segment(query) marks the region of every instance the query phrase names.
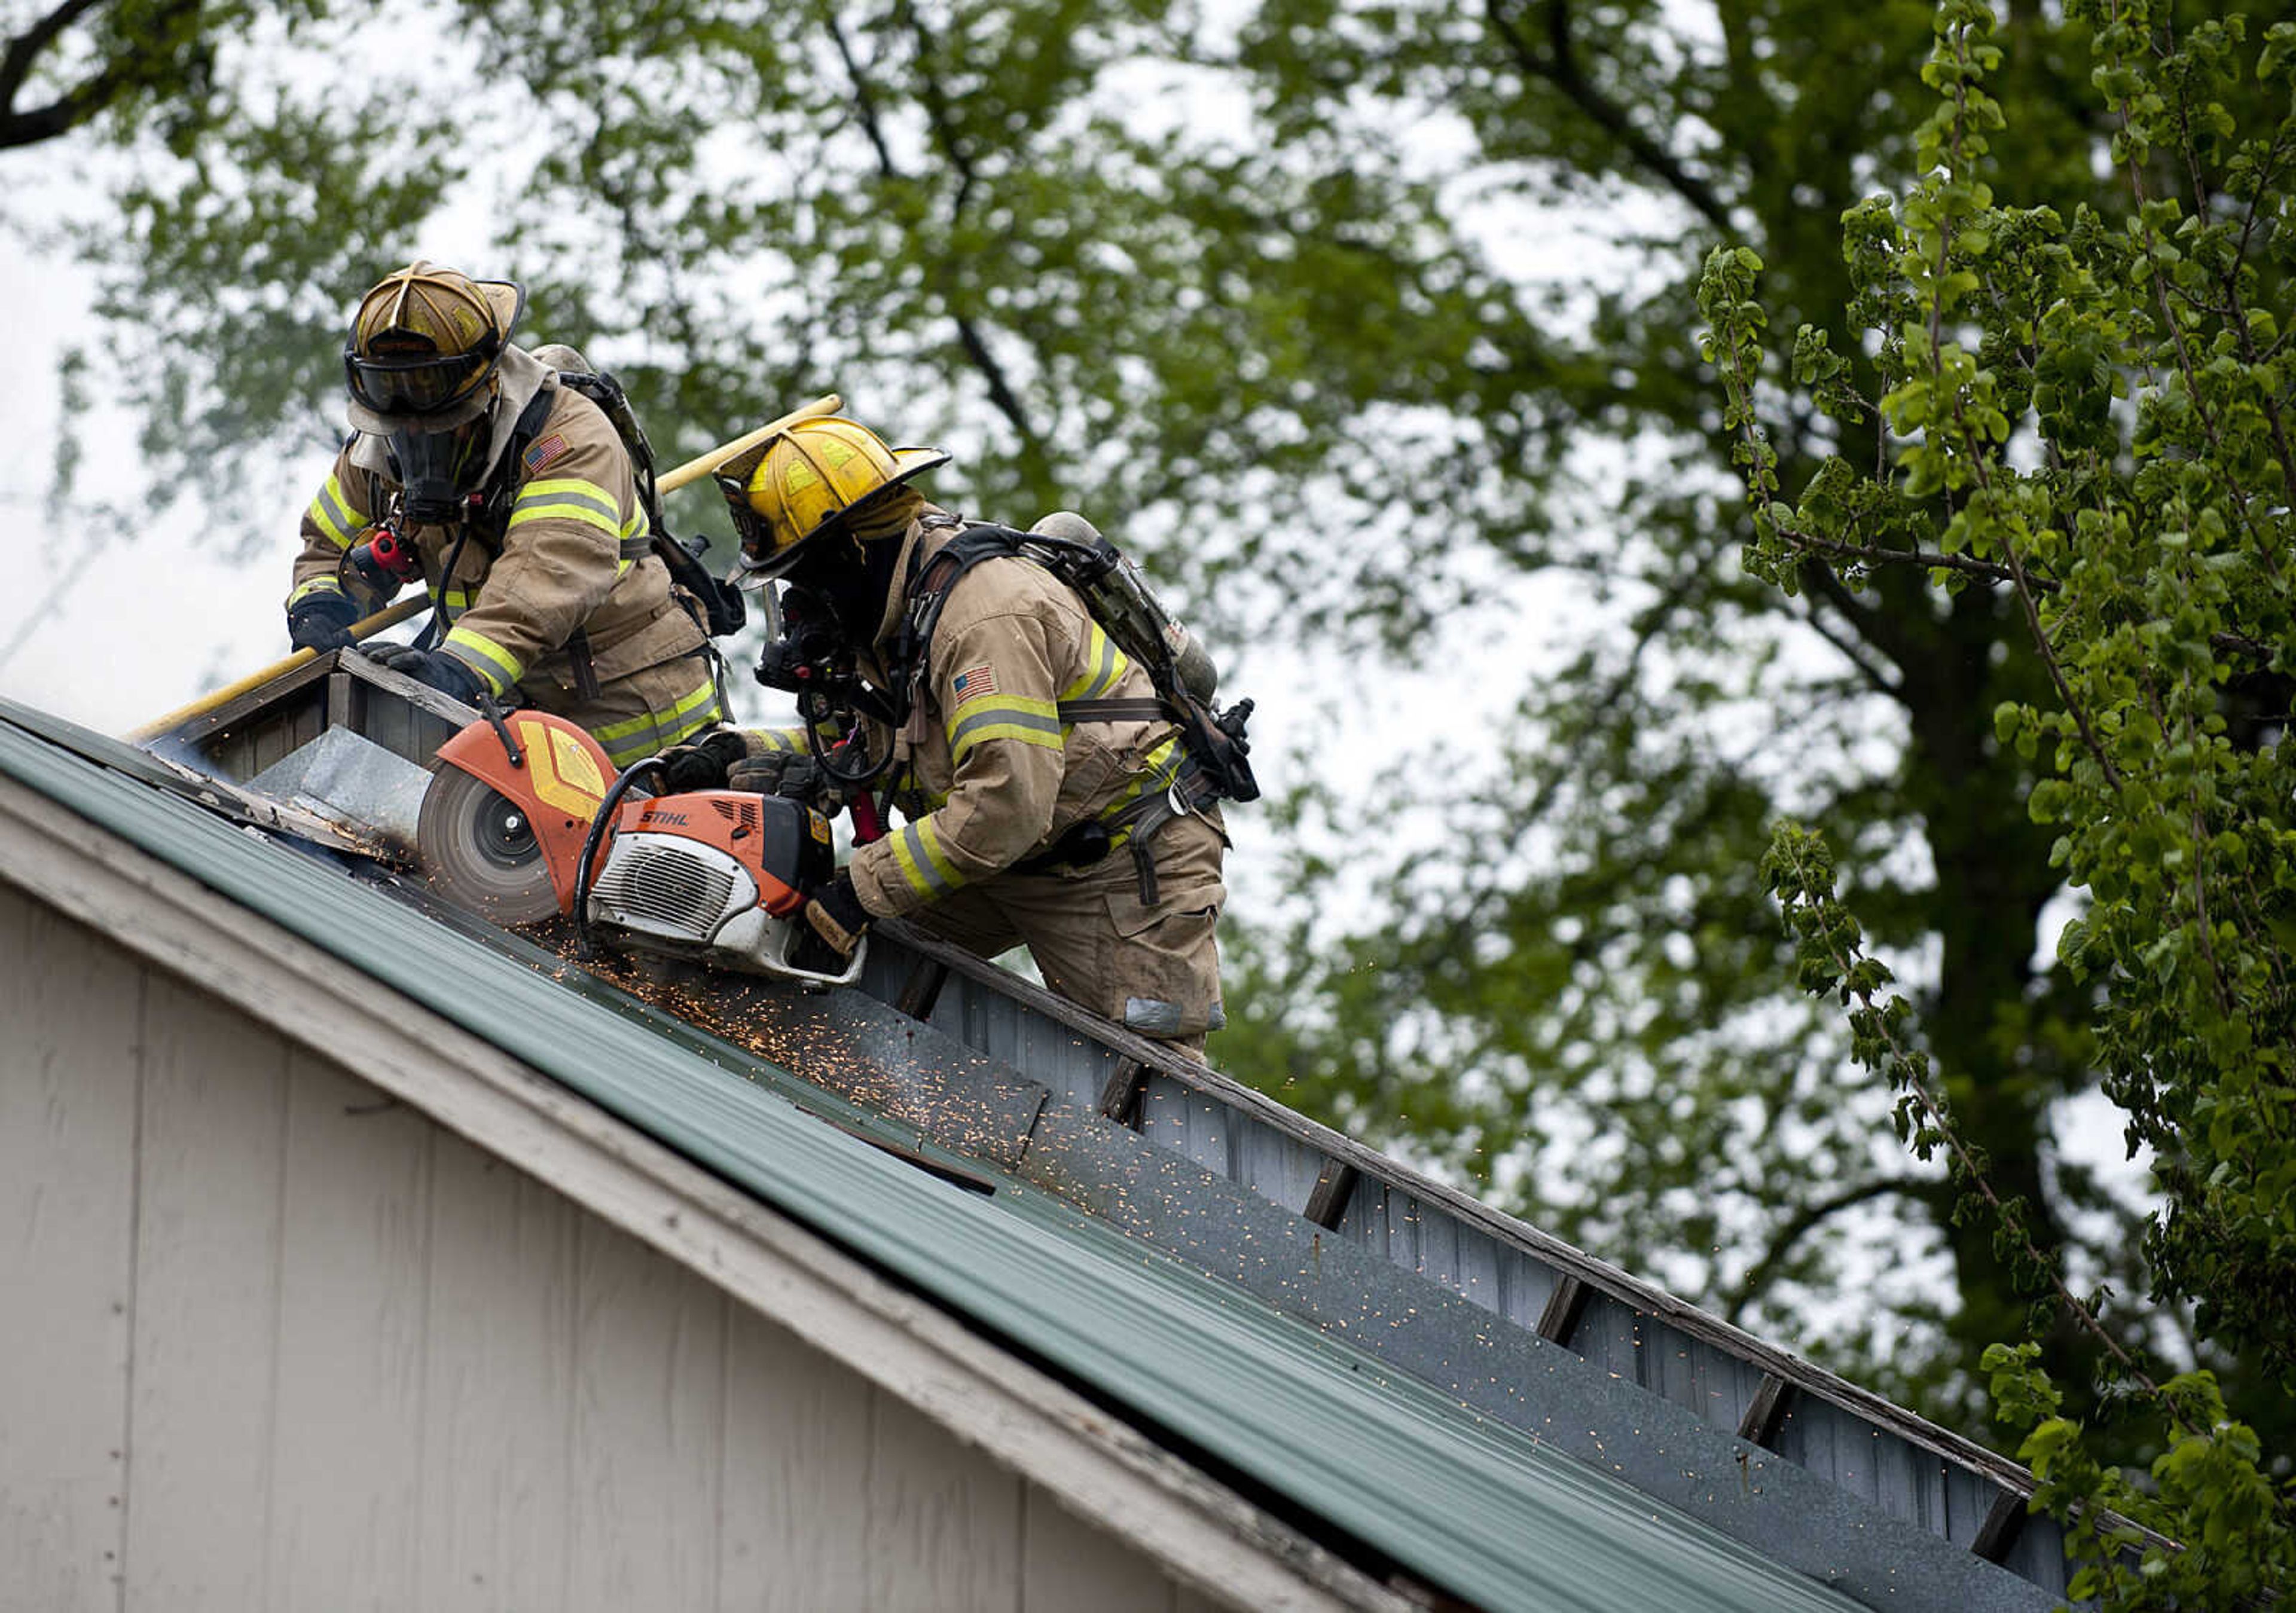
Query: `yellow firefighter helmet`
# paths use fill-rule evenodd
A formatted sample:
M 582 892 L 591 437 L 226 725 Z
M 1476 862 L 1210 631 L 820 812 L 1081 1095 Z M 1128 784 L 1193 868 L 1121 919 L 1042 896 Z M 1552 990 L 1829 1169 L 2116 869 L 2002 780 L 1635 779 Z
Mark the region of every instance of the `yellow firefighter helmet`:
M 361 302 L 343 353 L 354 428 L 382 436 L 419 419 L 426 430 L 443 430 L 474 418 L 487 406 L 489 379 L 526 302 L 523 287 L 510 282 L 476 280 L 419 259 L 371 288 Z
M 729 503 L 742 539 L 743 571 L 750 580 L 779 577 L 794 564 L 800 546 L 875 497 L 925 471 L 947 462 L 948 454 L 937 449 L 888 447 L 875 434 L 850 419 L 832 415 L 800 421 L 719 469 L 717 479 Z

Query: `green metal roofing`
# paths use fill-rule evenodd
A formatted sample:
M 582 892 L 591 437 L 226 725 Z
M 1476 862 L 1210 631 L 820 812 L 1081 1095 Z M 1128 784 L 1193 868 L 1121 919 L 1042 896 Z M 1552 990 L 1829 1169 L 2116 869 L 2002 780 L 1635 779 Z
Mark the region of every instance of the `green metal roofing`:
M 1492 1609 L 1840 1610 L 1853 1603 L 1522 1432 L 1480 1418 L 1414 1380 L 973 1159 L 961 1165 L 996 1182 L 994 1196 L 964 1191 L 823 1125 L 783 1095 L 798 1089 L 819 1109 L 819 1091 L 586 978 L 562 980 L 522 961 L 509 937 L 459 933 L 312 856 L 234 827 L 188 800 L 150 786 L 151 764 L 127 748 L 0 700 L 0 770 L 480 1036 L 965 1316 L 1367 1544 L 1431 1584 Z

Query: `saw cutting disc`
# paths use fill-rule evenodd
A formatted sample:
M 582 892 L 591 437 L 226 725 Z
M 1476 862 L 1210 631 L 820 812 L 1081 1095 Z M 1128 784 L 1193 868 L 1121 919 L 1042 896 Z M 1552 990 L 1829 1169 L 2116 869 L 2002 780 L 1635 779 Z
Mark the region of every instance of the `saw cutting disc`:
M 441 767 L 425 792 L 418 822 L 417 847 L 430 885 L 452 904 L 500 924 L 530 923 L 557 914 L 561 908 L 547 863 L 526 809 L 475 777 L 453 767 Z

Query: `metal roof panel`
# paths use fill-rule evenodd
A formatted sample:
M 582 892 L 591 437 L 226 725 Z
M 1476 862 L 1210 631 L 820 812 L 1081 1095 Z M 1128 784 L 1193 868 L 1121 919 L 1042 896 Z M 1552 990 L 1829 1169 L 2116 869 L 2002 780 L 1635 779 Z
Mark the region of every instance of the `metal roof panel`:
M 667 1036 L 661 1016 L 570 970 L 559 979 L 469 934 L 457 933 L 275 838 L 228 823 L 155 782 L 124 747 L 0 708 L 0 769 L 342 960 L 351 970 L 416 999 L 1084 1383 L 1109 1400 L 1350 1534 L 1427 1581 L 1492 1608 L 1844 1609 L 1851 1602 L 1515 1428 L 1476 1415 L 1423 1382 L 1019 1181 L 1002 1177 L 993 1196 L 964 1191 L 822 1124 L 700 1036 Z

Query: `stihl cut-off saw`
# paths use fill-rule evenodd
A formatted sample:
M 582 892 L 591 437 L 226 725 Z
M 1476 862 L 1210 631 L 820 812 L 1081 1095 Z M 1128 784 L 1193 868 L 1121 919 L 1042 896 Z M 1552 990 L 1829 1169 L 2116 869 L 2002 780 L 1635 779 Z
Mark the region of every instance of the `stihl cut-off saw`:
M 607 945 L 809 983 L 849 985 L 859 977 L 865 947 L 842 960 L 824 946 L 801 918 L 805 892 L 830 878 L 835 863 L 830 823 L 821 812 L 785 798 L 721 790 L 652 796 L 642 785 L 660 774 L 659 757 L 639 763 L 618 777 L 601 746 L 578 725 L 536 710 L 519 710 L 497 720 L 475 721 L 443 745 L 417 821 L 417 849 L 430 884 L 451 903 L 501 924 L 531 923 L 557 915 L 573 916 L 587 938 Z

